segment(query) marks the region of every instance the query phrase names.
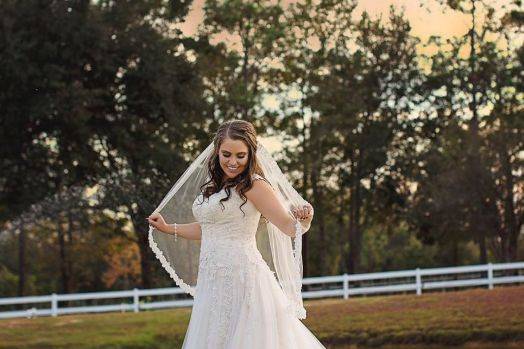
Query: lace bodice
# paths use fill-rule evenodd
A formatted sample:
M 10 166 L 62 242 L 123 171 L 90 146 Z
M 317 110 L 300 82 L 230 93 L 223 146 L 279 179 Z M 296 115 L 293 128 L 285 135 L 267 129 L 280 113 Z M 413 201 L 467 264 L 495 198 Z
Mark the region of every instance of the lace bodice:
M 255 263 L 263 263 L 263 259 L 256 246 L 256 233 L 261 214 L 249 199 L 245 203 L 238 192 L 232 188 L 229 199 L 220 203 L 220 199 L 227 197 L 227 193 L 224 189 L 204 199 L 202 193 L 194 200 L 192 210 L 195 217 L 201 226 L 202 233 L 199 271 L 210 266 L 241 266 L 248 262 Z M 256 173 L 252 179 L 262 179 Z
M 220 203 L 220 199 L 228 197 L 224 189 L 212 195 L 208 198 L 204 199 L 202 193 L 197 197 L 193 203 L 192 210 L 195 217 L 201 225 L 203 234 L 213 230 L 213 236 L 210 238 L 231 239 L 236 239 L 245 240 L 254 237 L 260 216 L 260 213 L 249 199 L 245 204 L 239 193 L 232 187 L 229 199 Z

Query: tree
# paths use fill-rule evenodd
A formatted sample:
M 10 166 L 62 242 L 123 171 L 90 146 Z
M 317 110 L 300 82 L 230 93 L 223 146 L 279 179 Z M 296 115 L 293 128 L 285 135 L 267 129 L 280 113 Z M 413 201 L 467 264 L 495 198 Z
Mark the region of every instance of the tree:
M 518 200 L 514 194 L 519 192 L 521 184 L 513 175 L 512 165 L 497 159 L 511 158 L 510 163 L 520 166 L 512 154 L 519 153 L 521 126 L 511 121 L 519 108 L 515 107 L 522 95 L 514 88 L 516 80 L 506 77 L 516 64 L 510 51 L 501 49 L 501 39 L 509 36 L 497 17 L 494 9 L 481 1 L 460 1 L 450 3 L 451 8 L 470 13 L 472 26 L 466 36 L 443 42 L 437 36 L 430 40 L 441 49 L 431 58 L 432 70 L 428 77 L 427 86 L 430 92 L 429 100 L 437 117 L 430 125 L 434 140 L 420 160 L 425 169 L 418 181 L 421 185 L 415 205 L 420 211 L 417 220 L 426 222 L 420 232 L 429 241 L 453 241 L 456 250 L 459 241 L 475 240 L 479 247 L 479 263 L 486 263 L 488 259 L 488 245 L 492 245 L 494 254 L 507 261 L 506 253 L 496 247 L 499 238 L 506 247 L 508 234 L 498 235 L 517 221 L 509 218 L 520 211 L 509 203 Z M 497 145 L 493 144 L 488 135 L 501 127 L 512 127 L 510 134 L 505 131 L 503 146 L 500 137 Z M 478 29 L 479 16 L 478 5 L 484 6 L 482 26 Z M 505 178 L 510 187 L 503 188 L 498 178 Z M 493 154 L 494 148 L 507 155 Z M 458 256 L 454 255 L 453 263 L 458 263 Z M 467 48 L 468 55 L 462 55 Z M 493 40 L 494 33 L 499 37 Z M 503 172 L 500 167 L 507 167 Z M 517 63 L 516 70 L 521 69 Z
M 410 100 L 416 93 L 418 72 L 415 48 L 417 40 L 409 34 L 410 25 L 391 7 L 388 26 L 379 19 L 372 20 L 367 13 L 363 14 L 360 20 L 353 28 L 354 40 L 342 39 L 331 49 L 323 66 L 328 73 L 319 78 L 317 92 L 312 100 L 314 109 L 325 115 L 329 115 L 327 128 L 332 131 L 330 136 L 336 139 L 335 154 L 339 154 L 338 169 L 334 173 L 340 173 L 340 192 L 344 192 L 347 187 L 349 200 L 347 207 L 349 220 L 348 235 L 348 249 L 345 255 L 346 267 L 350 273 L 361 271 L 360 258 L 362 243 L 362 235 L 371 222 L 376 197 L 373 193 L 383 186 L 386 190 L 388 183 L 388 152 L 392 149 L 395 133 L 401 129 L 407 115 L 412 107 Z
M 200 32 L 201 40 L 208 43 L 217 34 L 228 35 L 229 39 L 205 51 L 201 51 L 202 61 L 206 66 L 201 65 L 206 84 L 206 95 L 214 108 L 212 115 L 223 119 L 234 118 L 240 118 L 253 122 L 256 128 L 263 133 L 266 125 L 261 124 L 257 117 L 261 113 L 260 106 L 261 97 L 271 82 L 274 69 L 273 66 L 281 48 L 278 43 L 282 38 L 285 27 L 283 10 L 279 0 L 274 4 L 236 0 L 219 1 L 207 0 L 204 7 L 204 22 Z
M 170 26 L 186 16 L 189 3 L 137 1 L 131 3 L 75 1 L 65 2 L 48 0 L 37 3 L 7 1 L 0 4 L 4 31 L 1 56 L 3 62 L 0 74 L 5 87 L 0 94 L 0 104 L 3 110 L 1 152 L 3 156 L 0 184 L 4 189 L 0 201 L 4 220 L 17 216 L 33 203 L 71 186 L 86 186 L 102 183 L 110 190 L 123 194 L 110 207 L 126 207 L 132 220 L 141 252 L 142 287 L 151 287 L 151 253 L 147 241 L 147 223 L 144 218 L 150 213 L 151 205 L 141 205 L 124 188 L 114 189 L 115 185 L 126 183 L 144 193 L 154 193 L 144 199 L 149 203 L 157 202 L 172 184 L 171 179 L 185 168 L 185 153 L 199 151 L 204 118 L 199 112 L 203 107 L 200 78 L 185 54 L 183 44 L 189 41 L 178 31 L 169 30 Z M 20 185 L 15 183 L 23 176 L 30 176 L 36 179 Z M 115 176 L 126 180 L 115 182 L 108 181 Z

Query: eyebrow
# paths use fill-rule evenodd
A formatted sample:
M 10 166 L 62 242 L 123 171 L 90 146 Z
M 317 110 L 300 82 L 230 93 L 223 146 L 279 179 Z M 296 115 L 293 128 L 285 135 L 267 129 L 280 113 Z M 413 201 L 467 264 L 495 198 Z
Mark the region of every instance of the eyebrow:
M 223 154 L 224 152 L 228 153 L 232 153 L 226 150 L 222 150 Z M 247 154 L 247 152 L 238 152 L 240 153 L 236 153 L 239 154 Z

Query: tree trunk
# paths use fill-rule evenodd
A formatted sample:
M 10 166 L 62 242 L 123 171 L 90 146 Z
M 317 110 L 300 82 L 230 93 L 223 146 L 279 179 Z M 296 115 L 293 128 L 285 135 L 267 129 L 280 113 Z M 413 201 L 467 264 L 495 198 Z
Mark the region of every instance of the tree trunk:
M 515 214 L 514 199 L 514 194 L 513 189 L 514 185 L 510 155 L 505 151 L 502 159 L 503 161 L 503 168 L 505 180 L 505 189 L 504 212 L 506 237 L 508 237 L 507 246 L 507 262 L 514 262 L 518 261 L 517 257 L 518 245 L 518 239 L 519 231 Z
M 70 210 L 68 210 L 67 215 L 68 220 L 67 231 L 66 230 L 67 236 L 67 244 L 69 252 L 72 253 L 73 245 L 73 228 L 74 230 L 73 223 L 73 218 Z M 74 280 L 75 280 L 73 272 L 73 263 L 72 258 L 67 258 L 66 263 L 67 272 L 69 276 L 69 281 L 70 289 L 74 290 L 75 288 Z
M 341 237 L 339 243 L 339 247 L 340 261 L 338 266 L 339 270 L 335 273 L 343 273 L 346 269 L 344 265 L 345 247 L 345 242 L 343 236 L 344 231 L 346 231 L 346 227 L 344 223 L 344 217 L 346 204 L 345 199 L 345 190 L 343 181 L 342 176 L 342 171 L 341 169 L 339 176 L 340 198 L 337 218 L 339 231 L 338 230 L 337 235 Z
M 326 252 L 327 245 L 326 238 L 325 224 L 324 209 L 322 191 L 318 184 L 320 177 L 320 170 L 323 157 L 323 142 L 317 126 L 315 128 L 313 141 L 316 146 L 315 152 L 316 154 L 314 162 L 312 165 L 311 174 L 311 178 L 314 204 L 317 209 L 315 212 L 316 217 L 316 226 L 318 227 L 319 243 L 317 251 L 318 261 L 318 273 L 323 276 L 325 272 L 325 263 L 324 256 Z
M 469 105 L 470 110 L 472 113 L 472 117 L 470 121 L 469 126 L 472 141 L 469 147 L 468 158 L 470 161 L 469 166 L 472 166 L 473 174 L 472 180 L 474 180 L 477 188 L 482 187 L 481 175 L 482 169 L 480 168 L 481 164 L 481 158 L 479 153 L 480 149 L 479 128 L 478 105 L 477 98 L 478 86 L 477 81 L 478 79 L 476 65 L 477 58 L 476 51 L 476 37 L 475 16 L 476 7 L 475 0 L 471 0 L 472 8 L 471 14 L 472 24 L 469 34 L 470 36 L 470 74 L 469 81 L 472 85 L 471 97 L 472 99 Z M 480 263 L 484 264 L 487 263 L 487 256 L 484 226 L 477 231 L 478 237 Z M 482 194 L 480 196 L 476 196 L 480 201 L 476 203 L 478 208 L 484 207 L 484 198 Z M 477 217 L 482 219 L 485 212 L 479 212 L 482 217 Z
M 249 76 L 248 66 L 249 62 L 249 56 L 250 44 L 248 38 L 249 33 L 246 30 L 245 36 L 242 40 L 243 48 L 242 71 L 242 77 L 244 85 L 245 92 L 245 96 L 242 107 L 242 114 L 244 120 L 248 120 L 248 98 L 249 90 L 248 86 Z M 242 28 L 244 23 L 241 22 Z
M 141 216 L 145 217 L 146 215 L 136 214 L 138 215 L 133 215 L 132 220 L 135 232 L 136 232 L 137 238 L 139 245 L 140 258 L 141 272 L 141 288 L 152 288 L 152 281 L 151 274 L 152 270 L 151 265 L 151 250 L 149 246 L 148 233 L 148 227 L 146 223 L 145 219 L 137 221 Z
M 482 264 L 487 264 L 487 254 L 486 239 L 483 232 L 479 238 L 479 263 Z
M 59 247 L 59 265 L 61 276 L 61 293 L 65 293 L 65 294 L 69 293 L 69 276 L 66 265 L 67 261 L 67 257 L 65 241 L 65 236 L 61 222 L 60 215 L 57 215 L 57 228 Z
M 302 131 L 303 137 L 303 178 L 302 195 L 305 199 L 307 196 L 307 190 L 309 186 L 308 176 L 310 171 L 309 166 L 311 158 L 310 155 L 310 151 L 311 151 L 307 137 L 306 130 L 306 125 L 304 115 L 304 111 L 302 108 L 302 115 L 303 127 Z M 309 256 L 308 251 L 308 243 L 310 235 L 306 233 L 303 238 L 302 247 L 303 273 L 304 277 L 309 276 L 308 259 Z M 311 134 L 311 127 L 310 132 Z
M 18 284 L 17 297 L 21 297 L 25 295 L 26 271 L 26 252 L 25 254 L 26 248 L 26 235 L 25 228 L 21 227 L 18 238 L 19 242 L 18 247 Z
M 349 249 L 348 268 L 348 272 L 352 274 L 356 273 L 360 271 L 360 257 L 361 243 L 360 218 L 360 208 L 361 204 L 360 189 L 360 182 L 358 170 L 359 165 L 355 161 L 353 154 L 352 153 L 351 168 L 351 187 L 350 210 L 349 239 L 350 244 Z
M 323 276 L 325 272 L 325 261 L 323 257 L 326 252 L 326 239 L 325 224 L 322 193 L 318 185 L 319 175 L 319 164 L 316 162 L 312 170 L 312 185 L 314 202 L 316 209 L 317 207 L 315 214 L 317 217 L 316 221 L 318 229 L 319 239 L 319 243 L 317 251 L 318 261 L 318 273 Z
M 453 266 L 457 266 L 459 263 L 459 242 L 456 240 L 453 241 L 452 250 L 453 254 L 452 256 L 452 260 Z

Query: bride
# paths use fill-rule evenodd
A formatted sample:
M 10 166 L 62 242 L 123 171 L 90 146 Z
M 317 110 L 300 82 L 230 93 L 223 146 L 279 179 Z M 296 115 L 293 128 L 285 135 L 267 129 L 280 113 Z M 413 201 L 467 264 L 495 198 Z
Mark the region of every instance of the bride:
M 301 243 L 302 234 L 309 230 L 313 216 L 313 207 L 293 189 L 274 160 L 257 139 L 256 131 L 251 123 L 241 120 L 231 120 L 220 125 L 212 142 L 181 176 L 159 206 L 147 219 L 150 225 L 149 242 L 156 256 L 180 288 L 194 297 L 192 313 L 182 348 L 201 349 L 283 348 L 288 349 L 325 348 L 300 320 L 306 317 L 301 295 L 302 275 Z

